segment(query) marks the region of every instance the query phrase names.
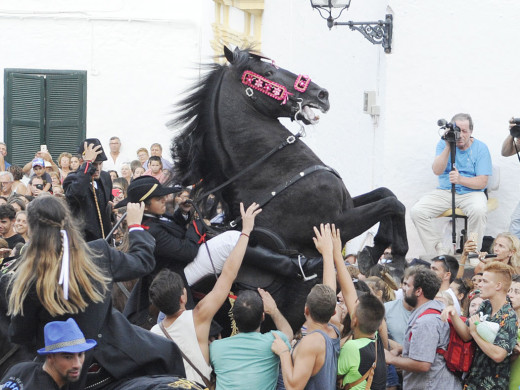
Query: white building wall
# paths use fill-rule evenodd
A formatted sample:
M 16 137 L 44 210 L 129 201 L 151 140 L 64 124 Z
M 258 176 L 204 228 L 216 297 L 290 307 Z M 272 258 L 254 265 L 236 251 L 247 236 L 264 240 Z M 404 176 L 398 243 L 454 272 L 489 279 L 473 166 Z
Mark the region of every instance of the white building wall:
M 358 33 L 343 26 L 334 28 L 329 32 L 324 21 L 310 6 L 299 1 L 284 2 L 283 7 L 277 0 L 266 1 L 263 35 L 263 50 L 284 66 L 310 74 L 320 85 L 330 90 L 331 110 L 314 129 L 310 129 L 306 141 L 325 161 L 339 171 L 353 196 L 381 186 L 389 187 L 409 210 L 422 195 L 437 186 L 437 179 L 430 169 L 439 135 L 436 121 L 440 118 L 450 119 L 457 112 L 469 112 L 475 121 L 474 136 L 488 144 L 494 165 L 500 167 L 501 181 L 499 190 L 490 195 L 499 199 L 499 208 L 489 214 L 486 233 L 493 236 L 508 229 L 510 215 L 518 200 L 518 179 L 520 167 L 516 157 L 500 157 L 501 143 L 508 133 L 507 122 L 511 116 L 519 116 L 517 89 L 520 72 L 515 60 L 519 58 L 514 44 L 520 32 L 518 21 L 520 3 L 507 0 L 498 1 L 482 0 L 470 4 L 461 0 L 426 1 L 420 0 L 377 1 L 352 1 L 351 9 L 343 14 L 341 21 L 379 20 L 388 12 L 394 15 L 392 54 L 385 54 L 380 46 L 373 46 Z M 379 122 L 376 126 L 369 116 L 362 113 L 362 95 L 364 90 L 375 90 L 378 94 L 377 103 L 382 107 Z M 407 224 L 410 249 L 409 256 L 420 256 L 424 251 L 407 212 Z M 358 238 L 349 247 L 350 252 L 358 251 L 360 242 Z M 438 223 L 444 225 L 449 219 L 440 219 Z
M 204 8 L 201 0 L 190 1 L 190 7 L 178 8 L 174 2 L 158 0 L 143 2 L 133 0 L 108 2 L 87 0 L 68 2 L 55 0 L 39 1 L 20 0 L 16 1 L 0 1 L 0 68 L 55 69 L 87 70 L 87 137 L 98 137 L 108 150 L 109 136 L 120 136 L 123 145 L 122 152 L 129 159 L 136 159 L 136 149 L 142 146 L 149 148 L 152 143 L 160 142 L 165 150 L 169 148 L 172 132 L 166 129 L 165 124 L 172 117 L 173 105 L 199 75 L 198 64 L 202 61 L 208 62 L 208 57 L 202 55 L 201 49 L 209 39 L 207 32 L 210 28 L 207 13 L 212 13 L 212 4 L 207 1 Z M 0 120 L 2 124 L 4 111 L 0 111 Z M 4 89 L 2 76 L 0 90 Z
M 520 116 L 517 100 L 518 72 L 516 42 L 520 28 L 517 20 L 520 4 L 513 0 L 480 0 L 470 3 L 460 0 L 355 0 L 340 20 L 382 20 L 387 12 L 394 14 L 392 54 L 385 54 L 381 46 L 374 46 L 358 33 L 343 26 L 328 30 L 324 21 L 306 0 L 265 0 L 262 33 L 262 50 L 284 68 L 311 76 L 313 80 L 330 91 L 331 109 L 316 127 L 308 127 L 306 141 L 326 163 L 338 170 L 351 194 L 355 196 L 381 186 L 390 187 L 409 209 L 420 196 L 436 186 L 431 164 L 438 136 L 436 122 L 439 118 L 449 119 L 455 112 L 470 112 L 475 122 L 474 135 L 489 145 L 494 164 L 501 168 L 501 189 L 492 195 L 500 200 L 500 208 L 489 214 L 487 233 L 493 235 L 508 228 L 510 214 L 518 199 L 518 176 L 520 169 L 515 157 L 500 157 L 500 146 L 507 133 L 507 121 L 513 115 Z M 0 68 L 76 69 L 88 71 L 87 136 L 100 138 L 106 145 L 111 135 L 121 136 L 125 154 L 132 158 L 138 147 L 160 141 L 166 148 L 174 134 L 164 126 L 179 95 L 199 76 L 198 62 L 207 62 L 211 53 L 209 46 L 214 6 L 212 0 L 193 0 L 189 2 L 120 0 L 112 2 L 96 0 L 60 1 L 0 0 Z M 376 91 L 381 114 L 376 121 L 361 111 L 364 90 Z M 424 251 L 407 215 L 410 256 L 418 256 Z M 231 13 L 230 19 L 238 24 L 242 22 L 240 14 Z M 349 245 L 350 252 L 359 250 L 360 239 Z M 296 124 L 284 121 L 290 129 L 297 131 Z

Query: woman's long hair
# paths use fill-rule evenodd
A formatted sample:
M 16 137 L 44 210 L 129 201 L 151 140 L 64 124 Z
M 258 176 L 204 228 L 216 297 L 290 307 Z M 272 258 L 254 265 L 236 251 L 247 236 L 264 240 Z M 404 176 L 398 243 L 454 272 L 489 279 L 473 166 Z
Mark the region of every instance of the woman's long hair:
M 71 217 L 68 207 L 64 201 L 52 196 L 41 196 L 32 201 L 27 207 L 27 214 L 30 236 L 30 240 L 20 259 L 20 263 L 11 280 L 8 315 L 23 315 L 23 304 L 33 286 L 41 303 L 51 316 L 74 314 L 85 310 L 89 301 L 96 303 L 103 301 L 108 288 L 107 284 L 109 280 L 92 260 L 93 254 L 85 242 Z M 69 279 L 68 300 L 65 299 L 62 286 L 58 284 L 63 254 L 62 229 L 67 232 L 69 243 Z

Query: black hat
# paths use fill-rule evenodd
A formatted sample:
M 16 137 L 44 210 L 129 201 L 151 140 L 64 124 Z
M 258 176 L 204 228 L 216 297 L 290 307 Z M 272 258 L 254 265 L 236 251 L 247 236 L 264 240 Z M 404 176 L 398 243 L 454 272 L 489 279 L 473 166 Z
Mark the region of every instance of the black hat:
M 84 151 L 84 143 L 86 142 L 88 147 L 89 144 L 93 144 L 96 146 L 101 146 L 100 151 L 101 149 L 101 153 L 97 155 L 96 159 L 94 160 L 97 162 L 107 161 L 107 157 L 104 152 L 104 150 L 99 139 L 95 138 L 88 138 L 83 141 L 78 148 L 78 154 L 83 155 Z
M 155 177 L 144 175 L 133 180 L 130 184 L 127 190 L 127 197 L 115 205 L 114 208 L 119 208 L 127 205 L 127 203 L 137 203 L 153 197 L 158 197 L 177 192 L 182 188 L 177 186 L 171 187 L 164 187 Z

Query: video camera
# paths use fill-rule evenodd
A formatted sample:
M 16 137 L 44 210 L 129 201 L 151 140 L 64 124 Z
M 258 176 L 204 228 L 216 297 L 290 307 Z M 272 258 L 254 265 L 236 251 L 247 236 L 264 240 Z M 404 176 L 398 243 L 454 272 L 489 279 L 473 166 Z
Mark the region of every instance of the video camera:
M 454 123 L 448 122 L 444 119 L 438 119 L 437 124 L 441 129 L 445 129 L 446 131 L 442 137 L 440 138 L 446 141 L 455 143 L 456 141 L 460 139 L 461 129 Z
M 512 137 L 516 138 L 520 138 L 520 118 L 512 118 L 510 122 L 515 124 L 516 125 L 510 128 L 510 133 Z

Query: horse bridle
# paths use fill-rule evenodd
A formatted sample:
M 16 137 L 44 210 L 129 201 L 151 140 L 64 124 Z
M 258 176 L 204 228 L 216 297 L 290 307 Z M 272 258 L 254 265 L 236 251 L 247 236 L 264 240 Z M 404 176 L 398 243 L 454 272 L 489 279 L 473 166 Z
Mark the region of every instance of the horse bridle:
M 289 100 L 295 104 L 291 104 L 291 118 L 296 120 L 297 115 L 301 113 L 302 109 L 302 99 L 295 97 L 292 93 L 288 91 L 286 86 L 275 82 L 250 70 L 245 70 L 242 75 L 242 84 L 246 85 L 245 93 L 249 98 L 253 99 L 254 95 L 254 89 L 280 102 L 281 105 L 285 105 Z M 311 79 L 309 76 L 300 74 L 296 79 L 294 85 L 294 89 L 303 94 L 307 89 L 310 83 Z

